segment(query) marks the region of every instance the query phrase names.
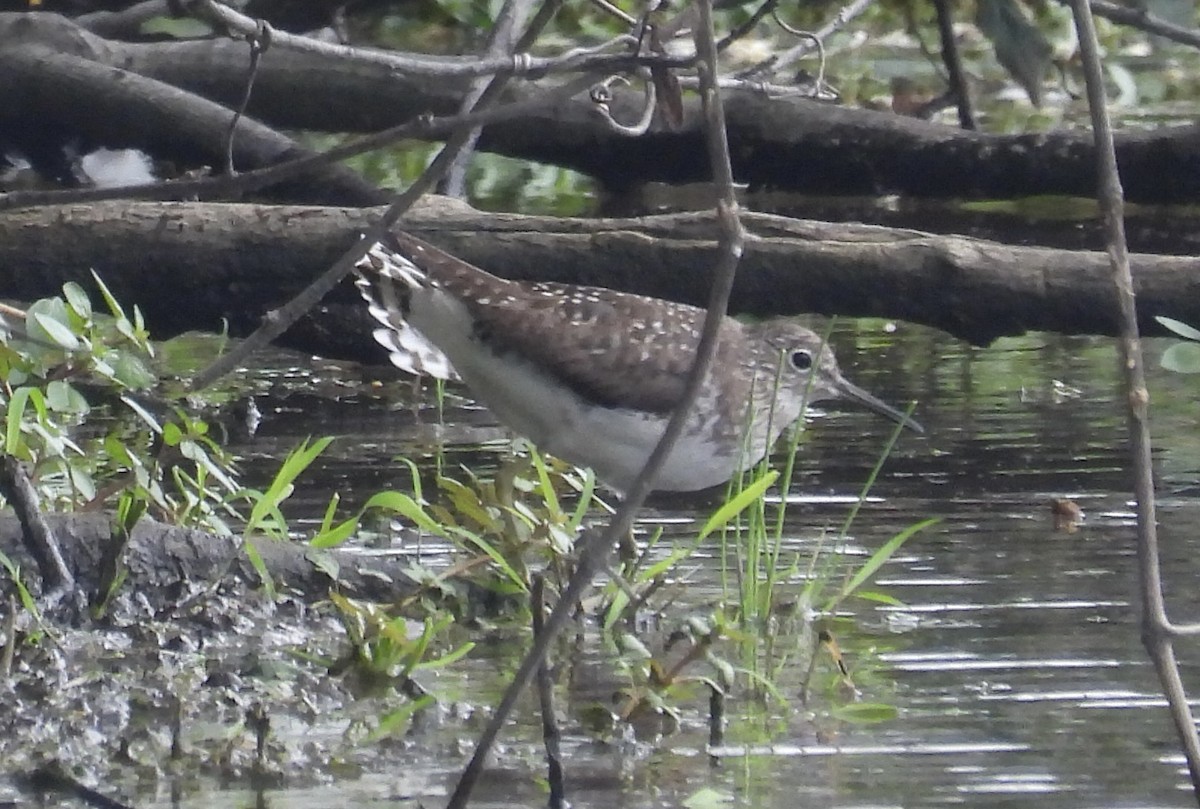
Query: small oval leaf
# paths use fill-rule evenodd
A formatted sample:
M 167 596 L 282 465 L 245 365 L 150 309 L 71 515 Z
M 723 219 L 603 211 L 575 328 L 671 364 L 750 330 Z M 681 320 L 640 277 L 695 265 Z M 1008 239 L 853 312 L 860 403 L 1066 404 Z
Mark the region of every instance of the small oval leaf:
M 1155 320 L 1161 325 L 1179 336 L 1194 341 L 1200 342 L 1200 330 L 1176 319 L 1164 316 L 1155 316 Z
M 49 339 L 58 346 L 71 351 L 78 350 L 80 346 L 80 342 L 76 335 L 66 325 L 47 315 L 39 312 L 32 315 L 37 324 Z
M 1163 368 L 1179 373 L 1200 373 L 1200 344 L 1188 343 L 1181 343 L 1170 346 L 1163 354 L 1160 361 Z

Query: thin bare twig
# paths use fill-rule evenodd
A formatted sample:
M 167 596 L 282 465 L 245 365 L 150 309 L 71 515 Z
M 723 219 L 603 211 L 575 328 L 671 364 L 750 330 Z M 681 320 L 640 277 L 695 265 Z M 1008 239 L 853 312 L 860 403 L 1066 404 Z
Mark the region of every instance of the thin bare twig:
M 744 23 L 736 27 L 718 42 L 717 46 L 718 52 L 723 51 L 739 39 L 751 32 L 757 24 L 769 14 L 773 14 L 780 0 L 766 0 Z
M 565 783 L 561 747 L 561 734 L 557 719 L 554 696 L 552 671 L 548 659 L 543 659 L 537 671 L 537 690 L 542 721 L 543 744 L 546 752 L 549 809 L 560 809 L 566 805 Z M 530 604 L 534 636 L 545 630 L 545 576 L 539 573 L 534 577 L 530 594 Z
M 336 44 L 282 31 L 274 31 L 273 46 L 308 52 L 361 63 L 382 65 L 402 75 L 444 78 L 463 78 L 495 74 L 539 76 L 552 72 L 575 70 L 605 69 L 608 64 L 608 73 L 619 69 L 609 51 L 627 47 L 631 44 L 629 36 L 622 35 L 596 46 L 574 48 L 552 57 L 537 57 L 525 52 L 514 53 L 510 56 L 485 57 L 477 54 L 452 57 L 435 57 Z M 198 16 L 244 36 L 252 35 L 258 27 L 256 21 L 214 0 L 195 0 L 192 10 Z M 615 61 L 626 61 L 629 56 L 619 55 Z M 671 61 L 660 57 L 657 61 Z
M 618 19 L 627 25 L 631 26 L 635 25 L 638 20 L 607 0 L 590 0 L 590 2 L 605 13 Z
M 1095 28 L 1088 0 L 1072 0 L 1071 4 L 1078 36 L 1097 153 L 1098 197 L 1104 220 L 1116 294 L 1121 314 L 1120 350 L 1126 385 L 1128 426 L 1138 520 L 1137 542 L 1141 604 L 1141 637 L 1160 679 L 1187 760 L 1194 793 L 1200 800 L 1200 741 L 1178 669 L 1164 599 L 1156 526 L 1156 511 L 1149 426 L 1149 395 L 1145 378 L 1134 292 L 1123 223 L 1123 197 L 1106 104 L 1103 74 Z
M 500 11 L 490 34 L 486 49 L 487 57 L 509 57 L 519 48 L 517 38 L 532 10 L 534 0 L 506 0 Z M 462 199 L 466 194 L 466 171 L 482 129 L 474 126 L 470 132 L 465 144 L 455 158 L 438 187 L 439 194 Z M 488 84 L 487 76 L 474 77 L 459 106 L 460 114 L 469 112 Z M 552 11 L 545 18 L 547 22 L 553 17 L 553 13 L 559 6 L 562 0 L 550 0 L 541 7 Z
M 1169 22 L 1153 14 L 1140 4 L 1121 5 L 1107 0 L 1091 0 L 1090 6 L 1092 13 L 1110 20 L 1193 47 L 1200 47 L 1200 31 L 1179 26 Z
M 444 146 L 420 177 L 394 201 L 376 224 L 328 270 L 281 308 L 266 314 L 260 327 L 244 341 L 198 374 L 192 382 L 192 390 L 203 389 L 245 362 L 253 352 L 270 343 L 317 303 L 345 276 L 371 245 L 384 236 L 416 201 L 433 187 L 449 168 L 455 157 L 470 137 L 473 126 L 461 126 L 449 136 Z M 500 99 L 510 76 L 502 74 L 493 77 L 471 112 L 488 108 Z
M 728 304 L 735 269 L 744 248 L 744 233 L 737 218 L 723 108 L 716 85 L 717 65 L 715 40 L 712 24 L 711 0 L 699 0 L 702 20 L 695 33 L 701 75 L 706 134 L 714 178 L 722 196 L 717 210 L 724 230 L 704 327 L 684 390 L 661 438 L 607 528 L 602 532 L 588 532 L 578 541 L 578 567 L 519 667 L 483 733 L 448 802 L 447 809 L 464 809 L 493 745 L 522 692 L 545 656 L 550 643 L 570 620 L 576 605 L 589 590 L 596 572 L 604 567 L 618 537 L 630 529 L 638 509 L 653 487 L 655 477 L 678 437 L 713 359 L 721 323 Z
M 741 77 L 756 77 L 776 72 L 789 66 L 807 55 L 813 48 L 811 41 L 807 41 L 781 53 L 772 56 L 755 66 L 741 73 Z M 822 42 L 862 13 L 870 6 L 873 0 L 854 0 L 838 12 L 834 19 L 812 34 L 813 38 Z
M 226 138 L 225 163 L 225 174 L 229 176 L 236 174 L 233 162 L 234 140 L 238 123 L 245 114 L 250 100 L 255 79 L 257 75 L 262 55 L 269 49 L 274 31 L 266 20 L 259 20 L 256 32 L 246 37 L 250 47 L 250 62 L 242 99 L 231 120 Z
M 936 11 L 941 47 L 942 59 L 947 71 L 950 90 L 957 104 L 960 126 L 968 131 L 977 129 L 970 94 L 953 30 L 953 20 L 949 0 L 933 0 Z
M 4 642 L 3 652 L 0 652 L 0 678 L 7 679 L 11 677 L 16 647 L 16 620 L 18 611 L 16 600 L 13 595 L 9 595 L 6 600 L 7 612 L 2 635 L 0 637 Z
M 823 41 L 819 36 L 811 32 L 798 29 L 790 25 L 780 17 L 777 10 L 772 10 L 772 17 L 776 24 L 785 31 L 793 36 L 810 42 L 817 53 L 818 65 L 817 75 L 813 83 L 818 94 L 826 88 L 824 79 L 826 67 L 826 56 Z
M 44 191 L 16 192 L 0 195 L 0 211 L 16 208 L 103 201 L 112 199 L 165 200 L 226 198 L 247 193 L 328 167 L 346 158 L 385 147 L 408 138 L 426 139 L 450 135 L 462 127 L 484 126 L 517 119 L 549 103 L 569 98 L 590 88 L 595 79 L 587 76 L 577 78 L 538 96 L 522 101 L 482 110 L 476 109 L 468 114 L 439 117 L 423 117 L 334 147 L 324 152 L 241 173 L 235 177 L 216 177 L 159 182 L 112 189 L 78 189 L 66 191 Z

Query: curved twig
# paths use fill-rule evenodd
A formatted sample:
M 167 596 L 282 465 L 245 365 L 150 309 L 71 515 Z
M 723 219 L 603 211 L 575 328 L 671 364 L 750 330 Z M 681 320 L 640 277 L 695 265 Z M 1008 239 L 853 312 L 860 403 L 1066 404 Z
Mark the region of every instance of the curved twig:
M 589 95 L 597 113 L 615 132 L 632 137 L 640 136 L 648 131 L 653 119 L 657 100 L 655 84 L 649 81 L 643 83 L 644 101 L 644 107 L 638 122 L 632 125 L 625 125 L 615 120 L 609 106 L 612 98 L 611 85 L 615 80 L 629 85 L 629 80 L 623 76 L 611 76 L 591 88 Z
M 801 44 L 779 54 L 774 55 L 739 75 L 743 77 L 755 77 L 770 74 L 789 66 L 807 55 L 813 48 L 807 44 Z M 850 4 L 841 9 L 830 22 L 812 34 L 814 38 L 822 42 L 862 13 L 870 6 L 873 0 L 854 0 Z
M 232 176 L 236 173 L 233 160 L 234 138 L 238 123 L 245 114 L 251 97 L 255 79 L 258 73 L 261 57 L 270 48 L 274 30 L 266 20 L 259 20 L 255 33 L 246 37 L 250 47 L 250 62 L 247 74 L 245 87 L 241 101 L 230 122 L 226 141 L 225 162 L 225 175 Z

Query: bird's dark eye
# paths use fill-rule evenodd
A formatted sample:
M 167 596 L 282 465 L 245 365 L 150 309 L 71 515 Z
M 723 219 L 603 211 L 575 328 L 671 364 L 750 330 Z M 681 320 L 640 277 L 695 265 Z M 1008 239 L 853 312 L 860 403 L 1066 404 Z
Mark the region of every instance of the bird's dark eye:
M 805 371 L 811 369 L 813 362 L 813 358 L 811 352 L 805 349 L 798 349 L 792 351 L 790 355 L 790 361 L 793 367 L 798 370 Z

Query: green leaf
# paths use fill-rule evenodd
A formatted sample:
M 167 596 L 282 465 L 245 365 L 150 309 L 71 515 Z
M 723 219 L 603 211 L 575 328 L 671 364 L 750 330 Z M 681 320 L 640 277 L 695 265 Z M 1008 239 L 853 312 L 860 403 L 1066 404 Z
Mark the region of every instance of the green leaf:
M 550 514 L 560 514 L 561 510 L 559 501 L 550 478 L 550 474 L 543 456 L 537 451 L 535 446 L 530 448 L 530 457 L 537 474 L 541 495 Z
M 414 667 L 413 671 L 423 671 L 434 670 L 448 667 L 463 658 L 475 648 L 475 642 L 464 642 L 462 645 L 434 659 L 423 661 Z
M 423 500 L 422 487 L 419 468 L 416 463 L 411 459 L 406 457 L 400 457 L 395 460 L 405 465 L 409 469 L 412 479 L 412 483 L 413 497 L 418 501 Z
M 111 459 L 114 464 L 120 467 L 131 468 L 135 466 L 136 462 L 132 453 L 116 434 L 110 433 L 105 435 L 102 444 L 104 451 Z
M 920 531 L 939 522 L 939 518 L 930 518 L 909 526 L 894 536 L 866 560 L 842 588 L 839 594 L 832 599 L 826 607 L 826 611 L 831 611 L 836 604 L 853 593 L 882 567 L 891 557 L 907 540 Z
M 128 319 L 122 318 L 116 319 L 116 328 L 119 334 L 135 344 L 138 340 L 138 335 L 132 323 Z
M 115 297 L 104 283 L 99 275 L 93 270 L 91 274 L 97 285 L 101 293 L 112 316 L 117 319 L 127 319 L 123 309 Z
M 41 629 L 48 632 L 47 628 L 44 623 L 36 601 L 26 586 L 20 574 L 20 568 L 4 553 L 0 551 L 0 563 L 7 571 L 9 576 L 17 590 L 19 599 L 26 613 L 33 617 Z
M 116 531 L 127 539 L 131 536 L 133 529 L 147 511 L 149 504 L 147 500 L 128 491 L 124 491 L 119 498 L 114 522 Z
M 333 525 L 337 507 L 340 501 L 340 496 L 335 492 L 331 497 L 328 504 L 319 529 L 309 542 L 310 546 L 317 548 L 329 548 L 339 545 L 351 536 L 356 528 L 362 515 L 361 511 L 353 517 L 346 520 L 339 524 Z
M 82 344 L 77 336 L 71 331 L 69 327 L 50 316 L 39 312 L 32 315 L 32 319 L 34 320 L 51 342 L 69 351 L 79 350 Z
M 618 589 L 614 594 L 612 599 L 605 613 L 602 627 L 605 632 L 610 632 L 616 624 L 622 617 L 625 610 L 630 603 L 628 596 L 624 590 Z
M 453 533 L 468 544 L 473 545 L 490 558 L 493 563 L 503 574 L 520 592 L 527 593 L 529 588 L 528 584 L 499 549 L 482 537 L 464 529 L 455 528 Z
M 248 539 L 243 543 L 243 549 L 253 568 L 259 577 L 264 590 L 270 600 L 275 602 L 277 595 L 273 579 L 260 553 L 252 540 Z
M 480 528 L 495 533 L 502 533 L 504 528 L 502 521 L 495 515 L 481 502 L 479 493 L 473 489 L 453 479 L 443 477 L 439 479 L 439 486 L 450 501 L 458 514 L 471 520 Z
M 90 411 L 90 407 L 85 397 L 81 394 L 68 382 L 64 380 L 52 380 L 46 385 L 45 399 L 48 409 L 55 412 L 77 415 L 85 415 Z
M 332 581 L 337 582 L 340 571 L 340 567 L 333 555 L 315 546 L 305 553 L 305 557 L 314 567 L 327 575 Z
M 154 432 L 160 434 L 164 434 L 164 429 L 160 424 L 157 418 L 133 398 L 126 396 L 121 396 L 121 401 L 131 410 Z M 178 426 L 174 426 L 175 433 L 179 432 Z
M 870 601 L 892 607 L 901 607 L 905 606 L 903 601 L 881 591 L 867 590 L 860 590 L 855 593 L 856 598 L 866 601 Z
M 414 523 L 422 530 L 438 536 L 444 535 L 444 527 L 431 517 L 422 505 L 406 494 L 395 491 L 384 491 L 373 495 L 364 506 L 364 510 L 372 508 L 380 508 L 392 511 L 408 519 Z
M 252 497 L 254 504 L 251 514 L 247 519 L 243 534 L 247 537 L 252 534 L 264 534 L 269 537 L 278 540 L 287 539 L 287 525 L 286 520 L 275 501 L 270 500 L 262 493 L 243 489 L 242 493 Z
M 414 701 L 384 714 L 380 718 L 379 723 L 374 730 L 363 739 L 363 745 L 372 745 L 402 729 L 416 712 L 427 707 L 435 701 L 433 696 L 426 694 Z
M 312 538 L 309 543 L 312 548 L 325 549 L 335 547 L 342 544 L 353 535 L 359 523 L 360 514 L 348 519 L 339 524 L 323 529 Z
M 780 473 L 776 470 L 772 470 L 754 480 L 734 497 L 722 505 L 709 519 L 701 529 L 698 538 L 703 539 L 716 530 L 722 528 L 733 520 L 743 511 L 762 496 L 765 491 L 778 479 Z
M 588 513 L 593 502 L 596 485 L 596 478 L 593 470 L 586 470 L 582 480 L 582 485 L 579 491 L 579 499 L 575 509 L 570 518 L 567 527 L 573 533 L 578 533 Z
M 90 319 L 92 312 L 90 298 L 84 290 L 78 283 L 72 281 L 64 284 L 63 289 L 64 296 L 68 304 L 79 316 L 85 320 Z
M 294 481 L 332 441 L 332 437 L 323 437 L 310 444 L 307 438 L 289 453 L 265 492 L 256 499 L 247 523 L 246 532 L 249 533 L 268 524 L 268 516 L 279 534 L 286 533 L 286 523 L 278 506 L 294 492 Z
M 156 376 L 139 357 L 127 351 L 119 351 L 111 364 L 113 379 L 124 387 L 136 390 L 146 390 L 153 386 L 157 380 Z
M 1200 344 L 1186 343 L 1181 343 L 1170 346 L 1163 354 L 1160 361 L 1163 368 L 1179 373 L 1200 373 Z
M 91 475 L 87 470 L 76 464 L 68 464 L 67 469 L 68 475 L 72 485 L 79 498 L 85 501 L 91 501 L 95 499 L 96 495 L 95 483 Z
M 46 421 L 47 411 L 44 397 L 41 391 L 35 388 L 23 387 L 13 391 L 6 414 L 5 452 L 12 455 L 17 455 L 18 451 L 24 446 L 21 429 L 25 411 L 28 404 L 33 404 L 39 421 Z
M 1171 318 L 1163 316 L 1155 316 L 1155 320 L 1161 325 L 1179 336 L 1189 340 L 1200 342 L 1200 330 L 1197 329 L 1181 321 Z

